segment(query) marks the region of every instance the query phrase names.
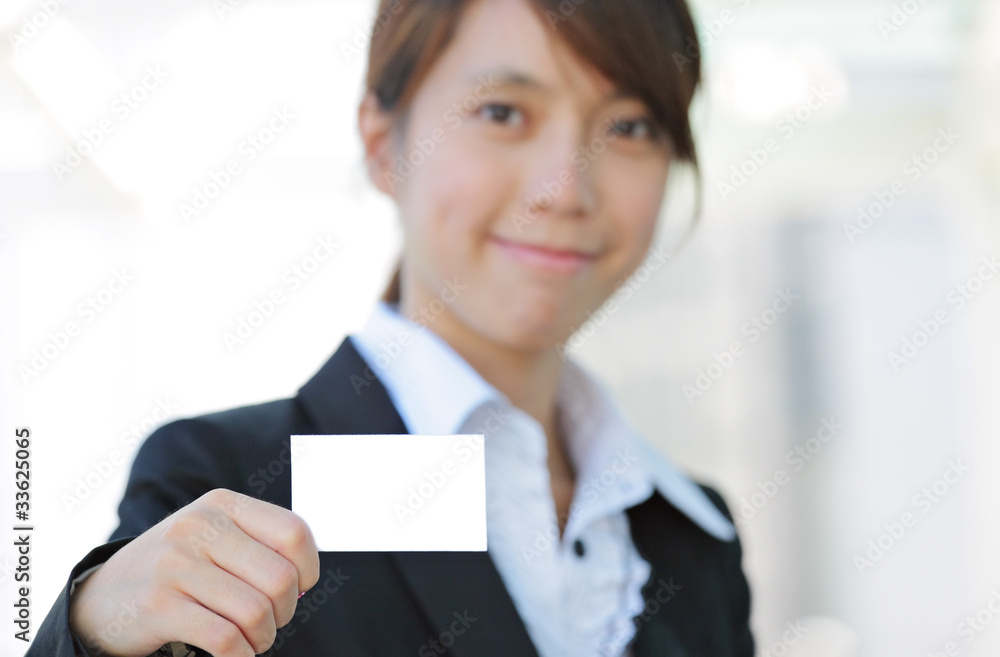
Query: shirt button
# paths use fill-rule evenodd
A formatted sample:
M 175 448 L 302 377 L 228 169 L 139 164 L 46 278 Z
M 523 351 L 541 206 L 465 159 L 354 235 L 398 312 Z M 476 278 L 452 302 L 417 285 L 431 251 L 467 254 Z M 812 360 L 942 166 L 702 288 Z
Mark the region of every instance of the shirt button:
M 583 557 L 585 553 L 585 548 L 583 542 L 578 539 L 574 541 L 573 547 L 574 551 L 578 557 Z

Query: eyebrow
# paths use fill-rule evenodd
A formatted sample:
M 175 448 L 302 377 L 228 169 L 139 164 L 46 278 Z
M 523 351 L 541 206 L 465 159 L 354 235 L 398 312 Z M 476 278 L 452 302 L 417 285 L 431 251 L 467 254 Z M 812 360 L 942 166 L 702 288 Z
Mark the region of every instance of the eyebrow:
M 478 71 L 469 76 L 465 81 L 469 84 L 483 84 L 483 79 L 490 80 L 495 80 L 495 87 L 508 86 L 520 87 L 548 94 L 552 90 L 547 85 L 526 73 L 515 69 L 504 68 L 506 69 L 491 69 Z M 616 86 L 615 89 L 602 100 L 606 101 L 632 98 L 635 95 L 626 93 Z
M 548 87 L 538 80 L 526 73 L 512 69 L 490 69 L 478 71 L 467 77 L 466 82 L 470 84 L 482 84 L 484 80 L 490 81 L 495 80 L 497 86 L 515 86 L 524 87 L 541 91 L 548 91 Z

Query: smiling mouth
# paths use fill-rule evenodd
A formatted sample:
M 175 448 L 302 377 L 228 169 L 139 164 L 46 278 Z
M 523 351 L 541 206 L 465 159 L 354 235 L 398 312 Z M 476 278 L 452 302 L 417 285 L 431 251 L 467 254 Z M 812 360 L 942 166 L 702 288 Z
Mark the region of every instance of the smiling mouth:
M 491 236 L 490 241 L 509 257 L 522 263 L 550 272 L 565 274 L 576 274 L 596 259 L 595 255 L 569 250 L 554 249 L 522 243 L 514 242 Z

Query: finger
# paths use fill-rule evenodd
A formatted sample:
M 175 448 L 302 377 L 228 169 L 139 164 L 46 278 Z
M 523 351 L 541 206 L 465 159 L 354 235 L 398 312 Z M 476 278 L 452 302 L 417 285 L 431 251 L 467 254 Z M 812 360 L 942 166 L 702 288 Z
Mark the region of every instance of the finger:
M 268 597 L 239 578 L 213 564 L 197 563 L 174 584 L 175 588 L 205 608 L 235 625 L 255 653 L 263 653 L 273 644 L 276 634 L 276 627 L 272 605 Z
M 214 564 L 242 580 L 269 598 L 272 607 L 275 626 L 282 627 L 293 618 L 298 598 L 298 572 L 294 564 L 280 554 L 254 539 L 233 522 L 227 531 L 219 532 L 218 537 L 205 545 L 205 552 Z
M 177 628 L 166 628 L 174 638 L 170 641 L 180 641 L 199 648 L 215 657 L 253 657 L 257 652 L 247 640 L 243 633 L 234 623 L 199 604 L 193 600 L 178 600 L 176 617 L 184 620 Z
M 201 498 L 223 510 L 247 534 L 283 556 L 295 566 L 298 574 L 298 591 L 308 590 L 319 581 L 319 557 L 314 538 L 305 521 L 288 509 L 242 494 L 224 489 L 215 489 Z

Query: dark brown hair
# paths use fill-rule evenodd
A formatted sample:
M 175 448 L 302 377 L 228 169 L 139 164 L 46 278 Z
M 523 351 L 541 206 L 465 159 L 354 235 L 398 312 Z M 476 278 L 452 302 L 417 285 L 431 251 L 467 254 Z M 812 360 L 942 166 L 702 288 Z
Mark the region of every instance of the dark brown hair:
M 685 0 L 527 0 L 543 22 L 579 56 L 616 84 L 619 89 L 642 100 L 652 113 L 654 122 L 669 136 L 674 157 L 693 165 L 697 173 L 697 158 L 688 115 L 690 104 L 701 77 L 699 48 L 695 28 Z M 397 122 L 405 125 L 407 111 L 420 84 L 451 40 L 466 8 L 477 0 L 381 0 L 375 18 L 370 45 L 366 85 L 375 94 L 382 110 L 394 114 Z M 398 264 L 382 299 L 389 302 L 398 302 L 400 298 L 400 268 Z

